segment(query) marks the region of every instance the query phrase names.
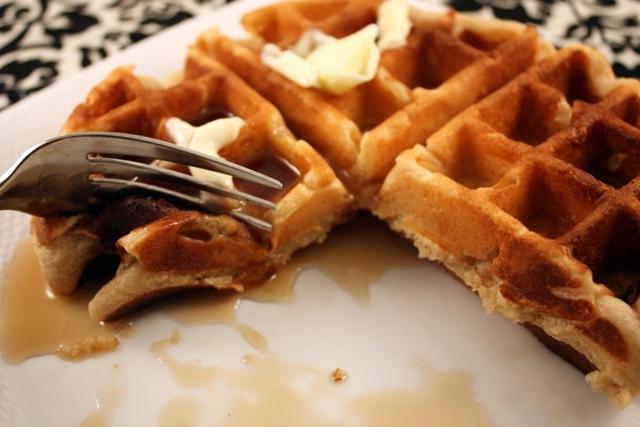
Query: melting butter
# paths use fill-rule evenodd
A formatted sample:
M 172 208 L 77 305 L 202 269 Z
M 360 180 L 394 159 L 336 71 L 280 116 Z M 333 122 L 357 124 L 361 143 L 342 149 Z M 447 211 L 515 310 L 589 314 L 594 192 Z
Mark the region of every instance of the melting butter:
M 338 40 L 313 29 L 305 32 L 298 41 L 294 50 L 283 51 L 277 46 L 269 43 L 264 46 L 261 55 L 262 62 L 279 73 L 303 87 L 315 87 L 336 94 L 343 93 L 362 83 L 372 80 L 376 73 L 380 57 L 380 52 L 375 42 L 378 32 L 378 27 L 373 23 L 356 32 Z
M 244 120 L 238 117 L 224 118 L 214 120 L 200 126 L 195 127 L 188 123 L 176 117 L 172 117 L 166 121 L 165 127 L 169 136 L 176 144 L 202 153 L 213 157 L 220 158 L 218 152 L 224 147 L 236 140 L 242 127 L 244 126 Z M 214 172 L 190 166 L 189 168 L 191 173 L 194 177 L 230 189 L 234 188 L 231 175 Z
M 333 93 L 342 93 L 362 83 L 372 80 L 376 73 L 380 57 L 380 52 L 375 43 L 378 32 L 377 25 L 370 24 L 357 32 L 340 39 L 320 45 L 309 54 L 306 59 L 318 73 L 318 87 Z
M 377 22 L 380 34 L 377 44 L 381 50 L 392 49 L 401 47 L 405 45 L 412 26 L 410 18 L 410 13 L 409 6 L 406 0 L 385 0 L 378 8 L 377 17 Z
M 405 45 L 412 26 L 409 6 L 406 0 L 385 0 L 379 7 L 377 13 L 377 24 L 371 24 L 354 33 L 340 39 L 329 36 L 317 29 L 310 29 L 303 33 L 291 50 L 281 50 L 276 44 L 266 43 L 261 53 L 261 61 L 271 68 L 302 87 L 314 87 L 335 94 L 340 94 L 373 79 L 377 71 L 381 50 L 398 48 Z
M 306 61 L 304 57 L 300 56 L 292 51 L 287 50 L 283 51 L 275 44 L 267 43 L 263 48 L 261 54 L 261 59 L 263 63 L 295 83 L 302 87 L 311 87 L 317 85 L 318 77 L 316 70 Z

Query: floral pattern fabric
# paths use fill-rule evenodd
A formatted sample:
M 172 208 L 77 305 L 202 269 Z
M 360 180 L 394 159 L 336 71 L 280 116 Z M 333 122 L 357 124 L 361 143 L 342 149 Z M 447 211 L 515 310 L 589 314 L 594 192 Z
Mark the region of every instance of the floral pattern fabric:
M 211 10 L 224 4 L 224 0 L 0 0 L 0 110 L 47 86 L 61 76 L 70 74 L 138 41 L 202 12 Z M 544 36 L 560 46 L 573 41 L 589 44 L 601 50 L 609 59 L 618 75 L 640 78 L 640 0 L 438 0 L 443 4 L 464 12 L 515 20 L 536 25 Z

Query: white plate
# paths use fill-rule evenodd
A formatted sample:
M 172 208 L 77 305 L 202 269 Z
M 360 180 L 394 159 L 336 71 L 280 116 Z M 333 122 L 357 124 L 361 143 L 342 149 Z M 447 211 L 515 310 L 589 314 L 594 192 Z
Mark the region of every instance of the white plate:
M 274 365 L 275 381 L 287 379 L 287 371 L 307 377 L 296 380 L 306 406 L 312 400 L 324 418 L 309 413 L 306 420 L 290 421 L 290 425 L 311 425 L 313 419 L 335 419 L 335 425 L 357 425 L 357 420 L 343 411 L 363 394 L 371 397 L 369 409 L 375 407 L 408 414 L 423 378 L 415 363 L 433 368 L 471 394 L 446 399 L 433 411 L 445 413 L 471 399 L 499 426 L 640 426 L 640 405 L 637 401 L 620 413 L 602 395 L 593 393 L 579 372 L 549 352 L 522 328 L 513 325 L 497 315 L 486 316 L 478 299 L 433 263 L 413 261 L 393 267 L 370 287 L 370 303 L 363 305 L 342 290 L 339 285 L 316 268 L 305 269 L 296 281 L 297 300 L 288 304 L 243 302 L 238 311 L 238 319 L 262 333 L 282 367 Z M 176 398 L 207 403 L 207 410 L 196 406 L 181 414 L 201 418 L 202 425 L 219 425 L 219 420 L 238 419 L 236 403 L 260 389 L 250 370 L 240 362 L 246 353 L 257 353 L 234 329 L 219 325 L 183 326 L 156 309 L 137 322 L 135 336 L 122 338 L 118 351 L 73 364 L 51 356 L 33 358 L 15 366 L 0 362 L 0 426 L 75 426 L 96 409 L 96 400 L 103 398 L 102 409 L 112 420 L 100 425 L 127 426 L 152 426 L 168 419 L 160 416 L 170 400 Z M 266 2 L 245 0 L 178 25 L 59 82 L 0 114 L 0 169 L 4 170 L 27 146 L 54 135 L 74 105 L 115 66 L 134 63 L 140 73 L 161 77 L 180 68 L 187 46 L 202 31 L 215 24 L 229 34 L 238 34 L 240 14 Z M 149 350 L 152 343 L 168 337 L 178 328 L 185 341 L 168 349 L 179 360 L 226 368 L 226 373 L 200 390 L 180 384 Z M 27 216 L 0 212 L 0 268 L 5 267 L 18 241 L 26 235 Z M 263 416 L 260 425 L 282 425 L 297 405 L 291 395 L 274 407 L 272 416 L 248 407 L 244 413 Z M 336 366 L 347 370 L 348 381 L 334 386 L 325 379 Z M 245 385 L 221 392 L 233 372 L 239 372 Z M 326 382 L 324 391 L 302 392 L 315 381 Z M 431 376 L 425 387 L 438 394 L 437 377 Z M 411 425 L 397 413 L 392 424 Z M 403 258 L 412 260 L 415 254 L 405 248 Z M 103 399 L 111 396 L 115 401 L 110 404 Z M 363 252 L 371 245 L 362 241 Z M 410 418 L 417 426 L 419 418 Z

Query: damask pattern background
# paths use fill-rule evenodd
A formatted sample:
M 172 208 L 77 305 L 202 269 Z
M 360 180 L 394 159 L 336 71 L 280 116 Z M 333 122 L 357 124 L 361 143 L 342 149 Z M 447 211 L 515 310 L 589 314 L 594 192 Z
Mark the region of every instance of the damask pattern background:
M 524 22 L 536 25 L 544 36 L 559 46 L 574 42 L 580 42 L 596 47 L 608 57 L 617 75 L 623 77 L 633 77 L 640 78 L 640 0 L 450 0 L 445 3 L 456 10 Z
M 200 13 L 225 4 L 224 0 L 28 0 L 0 1 L 0 110 L 49 84 L 62 75 L 70 74 L 138 41 Z
M 61 76 L 70 74 L 138 41 L 202 12 L 209 11 L 224 4 L 226 0 L 0 0 L 0 110 L 47 86 Z M 539 27 L 540 31 L 557 45 L 578 41 L 597 47 L 608 57 L 618 75 L 640 77 L 640 0 L 433 0 L 461 11 L 530 23 Z

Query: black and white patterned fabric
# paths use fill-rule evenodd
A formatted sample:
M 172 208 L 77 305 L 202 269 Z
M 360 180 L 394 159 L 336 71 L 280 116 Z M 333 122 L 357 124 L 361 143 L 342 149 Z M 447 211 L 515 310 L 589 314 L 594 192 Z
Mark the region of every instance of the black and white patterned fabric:
M 618 76 L 640 78 L 640 0 L 450 0 L 445 3 L 456 10 L 518 21 L 536 25 L 544 36 L 558 46 L 562 46 L 572 42 L 581 42 L 597 48 L 607 56 Z
M 0 0 L 0 110 L 51 83 L 62 75 L 69 74 L 168 27 L 224 4 L 224 0 L 24 0 L 6 1 Z
M 0 110 L 47 86 L 62 75 L 68 75 L 131 44 L 202 12 L 221 6 L 226 0 L 0 0 Z M 439 0 L 443 4 L 461 11 L 507 19 L 512 19 L 537 25 L 545 36 L 558 45 L 574 41 L 586 43 L 596 47 L 606 54 L 618 75 L 640 77 L 640 0 Z

